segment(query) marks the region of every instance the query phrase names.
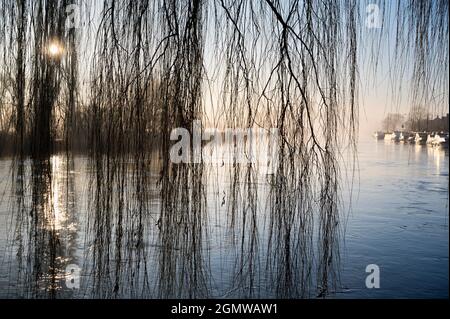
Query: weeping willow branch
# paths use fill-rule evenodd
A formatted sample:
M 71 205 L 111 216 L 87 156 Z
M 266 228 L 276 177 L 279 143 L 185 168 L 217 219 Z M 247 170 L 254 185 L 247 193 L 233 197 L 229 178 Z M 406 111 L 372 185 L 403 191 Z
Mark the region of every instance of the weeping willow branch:
M 78 150 L 89 154 L 90 177 L 87 234 L 86 267 L 92 276 L 86 284 L 94 296 L 103 298 L 134 297 L 208 297 L 214 294 L 211 281 L 210 247 L 212 198 L 206 182 L 212 171 L 204 162 L 178 165 L 170 161 L 171 130 L 182 126 L 194 135 L 193 122 L 201 119 L 203 128 L 212 123 L 223 128 L 278 128 L 279 136 L 275 173 L 264 176 L 267 194 L 259 186 L 261 173 L 256 165 L 235 163 L 224 169 L 229 181 L 223 200 L 226 205 L 226 232 L 231 238 L 234 260 L 230 291 L 250 298 L 267 293 L 280 297 L 326 296 L 337 285 L 339 278 L 339 245 L 341 241 L 340 158 L 347 145 L 355 153 L 358 128 L 361 46 L 371 44 L 372 66 L 378 66 L 379 46 L 384 37 L 395 38 L 394 58 L 398 67 L 390 71 L 399 83 L 404 83 L 405 70 L 409 70 L 413 105 L 436 105 L 437 96 L 443 96 L 441 105 L 448 99 L 448 1 L 401 1 L 394 7 L 392 2 L 378 1 L 383 17 L 378 36 L 372 37 L 364 28 L 364 5 L 358 0 L 325 1 L 299 0 L 276 1 L 214 0 L 106 0 L 83 5 L 90 21 L 75 28 L 66 25 L 68 0 L 0 0 L 0 127 L 14 136 L 18 217 L 19 233 L 26 224 L 37 233 L 46 208 L 43 203 L 51 190 L 40 185 L 51 185 L 51 157 L 62 140 L 66 156 Z M 28 155 L 32 160 L 33 218 L 25 216 L 24 161 Z M 52 262 L 57 244 L 55 232 L 36 234 L 53 244 L 48 251 Z M 58 275 L 40 267 L 34 275 L 36 283 L 46 271 L 54 279 Z M 150 259 L 157 260 L 156 272 L 149 267 Z M 17 242 L 22 257 L 24 245 L 20 238 Z M 62 54 L 50 46 L 61 44 Z

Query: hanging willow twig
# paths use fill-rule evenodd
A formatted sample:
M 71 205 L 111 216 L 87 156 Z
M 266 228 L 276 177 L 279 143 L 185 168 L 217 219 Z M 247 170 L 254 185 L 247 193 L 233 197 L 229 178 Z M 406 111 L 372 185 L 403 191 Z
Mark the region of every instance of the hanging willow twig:
M 277 128 L 279 133 L 276 171 L 268 177 L 269 191 L 263 195 L 258 187 L 260 172 L 256 165 L 233 162 L 227 171 L 228 185 L 225 192 L 227 234 L 231 234 L 235 258 L 230 290 L 240 296 L 312 297 L 326 295 L 338 282 L 341 207 L 340 200 L 340 155 L 349 144 L 355 153 L 358 128 L 359 59 L 361 46 L 371 44 L 372 64 L 378 66 L 379 45 L 384 37 L 395 37 L 395 60 L 398 67 L 390 70 L 397 81 L 403 84 L 405 69 L 410 70 L 412 104 L 433 107 L 437 95 L 448 95 L 448 1 L 399 1 L 393 9 L 391 0 L 377 2 L 384 17 L 377 38 L 364 29 L 364 4 L 356 0 L 324 1 L 168 0 L 107 0 L 89 3 L 75 1 L 85 12 L 86 23 L 76 28 L 66 25 L 68 0 L 0 0 L 0 127 L 15 137 L 14 183 L 17 197 L 16 237 L 21 275 L 35 286 L 25 288 L 27 296 L 36 296 L 44 273 L 49 275 L 51 296 L 55 296 L 58 238 L 56 229 L 42 226 L 49 223 L 47 201 L 52 192 L 52 155 L 61 141 L 69 162 L 74 151 L 88 152 L 90 172 L 87 236 L 85 252 L 91 292 L 95 297 L 208 297 L 213 295 L 208 245 L 211 234 L 211 202 L 206 184 L 211 172 L 204 162 L 178 165 L 170 161 L 170 132 L 177 127 L 187 128 L 193 136 L 193 123 L 198 118 L 204 127 L 211 124 L 225 128 Z M 26 156 L 31 158 L 31 204 L 25 203 Z M 62 44 L 64 53 L 52 56 L 48 51 L 53 42 Z M 151 205 L 155 189 L 159 192 L 159 208 Z M 157 260 L 157 276 L 148 264 L 151 258 Z M 157 178 L 148 173 L 157 170 Z M 159 247 L 154 255 L 150 247 Z

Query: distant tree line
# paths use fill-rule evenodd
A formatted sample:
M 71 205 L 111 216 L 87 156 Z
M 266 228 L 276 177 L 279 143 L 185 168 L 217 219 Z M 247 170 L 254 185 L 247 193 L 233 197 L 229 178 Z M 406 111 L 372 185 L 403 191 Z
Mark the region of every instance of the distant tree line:
M 441 117 L 437 117 L 433 119 L 429 118 L 423 118 L 415 120 L 416 119 L 409 119 L 406 124 L 407 129 L 411 131 L 429 131 L 442 132 L 440 131 L 449 132 L 449 116 L 448 112 L 445 116 Z
M 382 122 L 382 127 L 384 131 L 389 132 L 400 130 L 414 131 L 418 132 L 423 131 L 431 131 L 442 132 L 440 131 L 449 132 L 449 116 L 448 112 L 445 116 L 432 118 L 429 114 L 423 113 L 416 113 L 415 116 L 410 115 L 409 117 L 398 113 L 389 113 Z

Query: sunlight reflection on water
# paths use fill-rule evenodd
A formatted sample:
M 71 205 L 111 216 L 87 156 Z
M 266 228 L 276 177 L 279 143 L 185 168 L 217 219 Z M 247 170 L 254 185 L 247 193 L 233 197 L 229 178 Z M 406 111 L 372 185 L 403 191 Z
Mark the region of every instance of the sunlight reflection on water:
M 346 240 L 342 254 L 341 280 L 337 293 L 329 296 L 339 298 L 448 297 L 448 150 L 383 142 L 369 141 L 360 142 L 359 149 L 358 177 L 353 186 L 354 195 L 351 212 L 345 227 Z M 29 230 L 39 226 L 32 223 L 18 229 L 13 222 L 14 197 L 3 196 L 0 208 L 1 229 L 0 246 L 2 253 L 0 268 L 0 297 L 33 297 L 23 291 L 29 291 L 33 276 L 39 276 L 38 293 L 33 296 L 49 297 L 70 298 L 89 297 L 92 278 L 89 273 L 82 275 L 86 284 L 78 291 L 71 291 L 65 287 L 65 268 L 69 263 L 89 268 L 94 242 L 89 240 L 87 213 L 89 209 L 88 198 L 92 196 L 87 185 L 89 168 L 87 158 L 79 157 L 72 163 L 63 155 L 54 155 L 50 161 L 50 179 L 43 179 L 38 195 L 26 197 L 24 206 L 29 208 L 33 201 L 43 205 L 46 232 L 42 233 L 42 238 L 27 241 Z M 241 297 L 233 294 L 231 273 L 237 262 L 233 247 L 236 234 L 229 232 L 225 216 L 230 204 L 226 195 L 228 185 L 231 181 L 228 174 L 221 172 L 219 166 L 210 168 L 205 173 L 208 184 L 208 236 L 204 240 L 211 269 L 207 275 L 212 296 L 221 297 Z M 17 268 L 17 257 L 19 253 L 11 243 L 21 238 L 22 242 L 21 248 L 24 255 L 42 262 L 36 272 L 15 274 L 9 270 Z M 158 281 L 158 249 L 163 248 L 151 238 L 146 238 L 145 243 L 149 251 L 143 258 L 148 258 L 147 268 L 152 269 L 147 280 L 154 285 Z M 381 266 L 382 288 L 378 290 L 365 289 L 365 266 L 371 262 Z M 264 199 L 268 196 L 267 178 L 261 175 L 258 182 L 259 214 L 264 217 L 265 211 Z M 159 204 L 156 194 L 152 200 L 148 233 L 157 233 Z M 8 189 L 10 160 L 0 160 L 1 189 Z M 257 233 L 262 244 L 265 240 L 266 220 L 261 218 Z M 349 188 L 344 188 L 343 199 L 348 208 Z M 260 276 L 254 287 L 267 285 L 266 279 Z M 273 297 L 262 287 L 258 293 L 263 297 Z M 122 291 L 124 296 L 133 296 L 129 287 Z M 260 261 L 267 257 L 261 248 Z M 53 250 L 46 247 L 49 243 L 54 246 Z M 52 271 L 41 273 L 46 267 Z M 175 253 L 180 247 L 172 247 Z M 45 181 L 49 182 L 47 193 Z M 151 298 L 158 293 L 149 293 Z M 29 173 L 25 180 L 29 184 Z M 152 183 L 158 183 L 155 176 Z M 29 213 L 26 209 L 23 219 Z M 156 170 L 150 175 L 157 176 Z

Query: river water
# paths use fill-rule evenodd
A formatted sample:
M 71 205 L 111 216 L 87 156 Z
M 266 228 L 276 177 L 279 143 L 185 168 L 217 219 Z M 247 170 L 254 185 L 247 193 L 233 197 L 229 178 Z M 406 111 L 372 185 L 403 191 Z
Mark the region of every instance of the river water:
M 0 159 L 0 298 L 129 298 L 204 297 L 227 298 L 254 297 L 317 297 L 318 276 L 311 269 L 317 268 L 317 260 L 309 255 L 317 254 L 316 248 L 307 246 L 308 236 L 296 238 L 299 244 L 290 252 L 296 265 L 286 265 L 277 253 L 277 246 L 270 252 L 266 243 L 274 240 L 267 231 L 270 220 L 261 217 L 253 225 L 250 218 L 229 228 L 230 197 L 227 191 L 230 181 L 224 173 L 206 173 L 206 214 L 190 216 L 189 224 L 183 219 L 175 221 L 178 226 L 168 230 L 161 226 L 157 171 L 150 173 L 148 180 L 154 187 L 147 188 L 146 207 L 127 207 L 119 218 L 125 229 L 117 228 L 117 219 L 109 220 L 111 211 L 126 204 L 119 199 L 112 206 L 92 207 L 92 186 L 89 182 L 89 159 L 79 156 L 68 164 L 63 155 L 52 156 L 49 175 L 52 179 L 29 182 L 31 171 L 25 170 L 22 201 L 11 195 L 13 167 L 10 159 Z M 448 298 L 448 214 L 449 150 L 366 139 L 359 142 L 355 169 L 343 165 L 341 220 L 341 235 L 339 239 L 339 262 L 333 270 L 337 285 L 324 296 L 330 298 Z M 367 265 L 378 265 L 380 288 L 367 289 L 366 285 Z M 269 190 L 264 180 L 258 183 L 258 204 L 268 197 Z M 141 211 L 145 211 L 145 222 L 135 223 Z M 125 196 L 134 196 L 125 184 Z M 97 222 L 106 219 L 110 226 Z M 259 215 L 264 215 L 263 208 L 258 208 Z

